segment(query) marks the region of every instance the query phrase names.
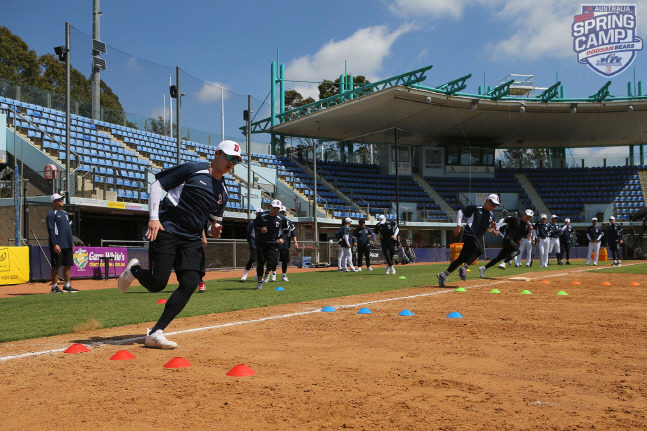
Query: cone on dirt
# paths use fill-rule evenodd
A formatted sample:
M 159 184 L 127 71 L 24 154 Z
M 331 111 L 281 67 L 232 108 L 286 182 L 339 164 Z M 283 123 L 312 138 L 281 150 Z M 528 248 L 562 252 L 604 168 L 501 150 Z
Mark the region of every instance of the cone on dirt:
M 330 306 L 327 306 L 323 308 L 320 310 L 323 312 L 335 312 L 336 310 L 336 309 Z
M 639 286 L 641 285 L 637 282 L 633 282 L 629 285 L 632 286 Z
M 551 283 L 547 280 L 544 280 L 540 282 L 543 284 L 547 284 Z
M 359 314 L 370 314 L 373 312 L 370 309 L 366 308 L 362 308 L 356 313 Z
M 84 345 L 79 343 L 75 343 L 65 350 L 64 353 L 78 353 L 87 352 L 91 350 Z
M 466 292 L 466 289 L 465 289 L 461 287 L 458 288 L 454 290 L 457 292 Z
M 450 318 L 463 318 L 463 317 L 460 313 L 456 312 L 451 312 L 445 317 Z
M 160 299 L 155 303 L 160 304 L 166 304 L 167 302 L 167 300 L 163 298 L 161 299 Z
M 239 364 L 235 366 L 225 374 L 228 376 L 239 377 L 243 377 L 255 375 L 256 373 L 255 371 L 244 364 Z
M 126 350 L 121 350 L 117 352 L 108 359 L 112 360 L 126 360 L 135 359 L 135 356 Z
M 414 313 L 407 309 L 403 310 L 397 315 L 402 316 L 413 316 L 414 314 Z
M 575 285 L 579 285 L 582 284 L 578 281 L 574 281 L 570 284 Z
M 603 282 L 602 285 L 605 286 L 610 286 L 611 284 L 610 282 L 606 281 L 607 282 Z
M 175 357 L 168 362 L 163 366 L 166 368 L 181 368 L 188 367 L 192 365 L 189 361 L 181 357 Z
M 489 293 L 493 293 L 496 294 L 501 293 L 498 289 L 494 288 L 496 289 L 492 289 Z
M 531 295 L 532 293 L 532 292 L 528 290 L 524 290 L 521 292 L 519 293 L 522 294 Z
M 562 296 L 567 296 L 568 294 L 564 291 L 560 291 L 556 294 Z

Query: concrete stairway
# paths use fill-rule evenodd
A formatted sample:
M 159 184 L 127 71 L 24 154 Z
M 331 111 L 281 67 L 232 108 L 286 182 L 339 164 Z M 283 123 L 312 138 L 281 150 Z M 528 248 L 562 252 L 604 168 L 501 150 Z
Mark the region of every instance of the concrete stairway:
M 530 199 L 539 214 L 536 214 L 537 218 L 541 213 L 546 214 L 549 219 L 551 215 L 549 210 L 545 203 L 529 180 L 525 174 L 517 173 L 516 172 L 515 176 Z
M 456 219 L 456 212 L 424 179 L 423 177 L 416 173 L 412 173 L 412 177 L 418 184 L 441 208 L 447 215 L 450 222 Z

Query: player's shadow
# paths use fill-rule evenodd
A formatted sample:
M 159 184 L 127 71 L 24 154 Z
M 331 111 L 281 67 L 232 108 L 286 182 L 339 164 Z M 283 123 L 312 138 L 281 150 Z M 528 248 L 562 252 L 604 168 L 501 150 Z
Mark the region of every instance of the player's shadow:
M 85 339 L 75 340 L 71 340 L 72 343 L 90 344 L 101 345 L 143 345 L 145 336 L 140 333 L 138 334 L 117 336 L 111 337 L 90 337 Z

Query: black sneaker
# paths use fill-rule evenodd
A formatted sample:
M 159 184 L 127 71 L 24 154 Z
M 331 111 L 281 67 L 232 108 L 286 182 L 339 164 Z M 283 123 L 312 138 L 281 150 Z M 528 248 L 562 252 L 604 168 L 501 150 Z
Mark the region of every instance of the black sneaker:
M 566 261 L 566 265 L 570 265 L 572 264 L 568 261 Z
M 64 286 L 63 291 L 65 293 L 74 293 L 79 292 L 79 290 L 71 287 L 72 286 Z
M 55 294 L 56 293 L 63 293 L 63 291 L 58 288 L 58 286 L 54 287 L 53 287 L 50 292 L 51 293 Z

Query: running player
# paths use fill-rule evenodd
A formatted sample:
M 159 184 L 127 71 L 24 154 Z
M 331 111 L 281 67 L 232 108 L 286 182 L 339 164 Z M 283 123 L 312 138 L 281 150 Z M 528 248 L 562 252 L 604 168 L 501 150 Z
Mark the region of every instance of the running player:
M 378 221 L 375 227 L 375 232 L 379 234 L 381 246 L 387 263 L 385 270 L 386 274 L 395 274 L 396 270 L 393 266 L 393 257 L 395 254 L 395 248 L 398 241 L 399 228 L 396 222 L 390 220 L 386 220 L 386 215 L 382 214 L 378 216 Z
M 295 249 L 296 247 L 298 250 L 298 244 L 295 227 L 291 220 L 287 219 L 289 227 L 289 231 L 287 235 L 287 239 L 283 242 L 279 248 L 279 260 L 282 265 L 282 281 L 289 281 L 287 276 L 287 272 L 290 259 L 290 253 L 291 239 L 294 238 Z M 282 205 L 279 213 L 286 218 L 286 207 Z M 272 274 L 271 281 L 276 281 L 276 270 L 274 270 Z
M 499 197 L 495 194 L 490 194 L 483 205 L 470 205 L 458 211 L 457 218 L 457 225 L 454 231 L 454 236 L 459 236 L 462 228 L 461 223 L 464 216 L 468 216 L 463 236 L 463 247 L 459 255 L 449 266 L 445 272 L 438 273 L 437 276 L 440 287 L 444 287 L 448 276 L 460 266 L 459 275 L 462 280 L 466 280 L 467 269 L 483 252 L 482 238 L 486 231 L 490 232 L 494 230 L 496 226 L 493 211 L 499 204 Z
M 519 246 L 522 239 L 532 232 L 532 227 L 529 222 L 535 214 L 532 210 L 527 209 L 521 218 L 514 216 L 509 216 L 504 219 L 501 219 L 497 225 L 498 230 L 505 223 L 507 226 L 506 232 L 502 242 L 503 246 L 497 257 L 486 264 L 486 265 L 479 268 L 481 278 L 485 278 L 485 271 L 489 268 L 501 262 L 498 267 L 504 270 L 506 269 L 506 264 L 515 258 L 519 253 Z M 495 236 L 497 231 L 495 230 Z
M 248 274 L 257 258 L 256 242 L 256 238 L 258 234 L 257 229 L 255 229 L 255 219 L 253 219 L 248 222 L 246 233 L 246 238 L 248 243 L 249 251 L 249 258 L 246 264 L 243 276 L 241 278 L 241 282 L 246 282 Z M 258 208 L 256 211 L 256 215 L 264 212 L 262 208 Z
M 262 289 L 263 283 L 269 282 L 270 276 L 276 269 L 279 258 L 279 247 L 288 239 L 289 227 L 287 218 L 279 214 L 282 204 L 280 200 L 276 199 L 270 202 L 271 207 L 269 211 L 258 214 L 255 221 L 255 226 L 258 230 L 259 234 L 257 238 L 257 276 L 258 280 L 256 289 Z M 267 264 L 267 269 L 264 268 Z
M 205 256 L 200 235 L 204 226 L 208 226 L 207 234 L 219 239 L 222 229 L 222 218 L 227 201 L 228 195 L 223 176 L 242 160 L 239 145 L 232 140 L 225 140 L 218 145 L 212 163 L 200 162 L 190 162 L 164 170 L 156 174 L 156 181 L 150 186 L 149 201 L 150 219 L 146 236 L 150 240 L 149 249 L 150 269 L 142 269 L 137 259 L 132 259 L 119 278 L 118 285 L 120 293 L 124 293 L 136 278 L 149 292 L 161 292 L 167 285 L 172 270 L 174 267 L 179 284 L 168 300 L 160 319 L 147 334 L 145 341 L 146 347 L 169 349 L 177 348 L 177 343 L 168 340 L 163 332 L 171 322 L 185 307 L 205 273 Z M 160 204 L 163 189 L 168 192 Z

